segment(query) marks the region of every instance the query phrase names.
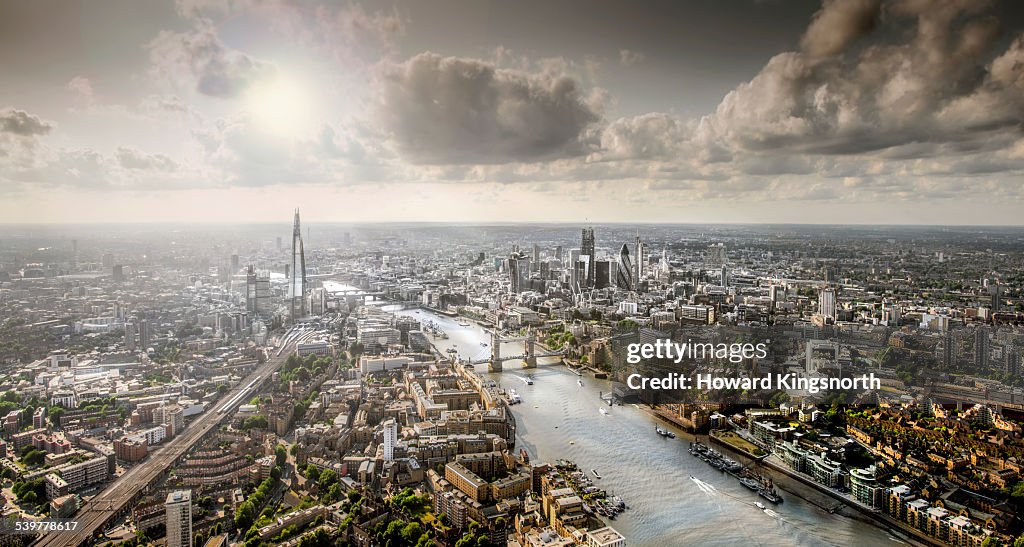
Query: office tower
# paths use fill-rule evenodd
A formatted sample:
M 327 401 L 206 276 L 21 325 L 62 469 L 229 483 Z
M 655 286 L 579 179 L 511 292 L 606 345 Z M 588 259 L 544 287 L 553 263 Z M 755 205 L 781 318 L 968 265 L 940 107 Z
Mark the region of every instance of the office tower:
M 606 261 L 602 260 L 595 263 L 596 270 L 595 273 L 595 288 L 600 289 L 609 287 L 613 281 L 612 271 L 614 263 L 610 261 Z
M 316 316 L 323 315 L 327 309 L 327 292 L 323 287 L 319 288 L 310 289 L 309 293 L 307 309 L 309 310 L 310 314 Z
M 579 259 L 575 264 L 575 275 L 577 282 L 577 288 L 581 290 L 589 288 L 585 284 L 590 273 L 588 267 L 589 257 L 581 255 Z
M 720 276 L 721 285 L 726 288 L 729 287 L 729 274 L 727 265 L 723 264 L 721 267 Z
M 1009 344 L 1004 349 L 1004 354 L 1005 360 L 1004 367 L 1004 371 L 1008 374 L 1014 377 L 1018 376 L 1020 372 L 1020 368 L 1021 358 L 1020 353 L 1016 346 Z
M 941 358 L 943 366 L 948 370 L 952 369 L 955 366 L 957 357 L 956 344 L 955 340 L 951 331 L 946 331 L 942 340 L 942 349 Z
M 560 261 L 562 260 L 562 256 L 563 248 L 561 245 L 557 245 L 555 249 L 555 259 Z
M 988 288 L 990 295 L 991 299 L 990 304 L 990 308 L 993 314 L 999 312 L 1002 289 L 1000 285 L 996 284 L 990 284 Z
M 261 276 L 257 275 L 255 282 L 255 310 L 256 314 L 262 317 L 270 317 L 275 314 L 272 305 L 270 279 L 268 276 Z
M 511 289 L 513 294 L 517 294 L 525 291 L 529 288 L 530 268 L 530 261 L 523 252 L 516 250 L 511 253 L 508 259 L 508 270 L 511 283 Z
M 574 291 L 580 288 L 581 280 L 579 276 L 579 265 L 581 253 L 579 249 L 570 249 L 568 256 L 567 268 L 569 275 L 569 281 L 571 289 Z
M 385 461 L 394 461 L 394 448 L 397 441 L 398 433 L 397 424 L 394 419 L 390 419 L 383 423 L 383 456 Z
M 882 312 L 882 321 L 889 326 L 899 326 L 901 318 L 900 308 L 895 302 L 887 301 L 883 301 Z
M 283 245 L 283 241 L 281 237 L 277 235 L 276 240 L 276 249 L 281 252 Z
M 177 490 L 168 493 L 164 506 L 165 510 L 166 534 L 166 547 L 192 547 L 192 521 L 191 490 Z
M 102 255 L 101 261 L 103 268 L 110 268 L 114 266 L 114 255 L 110 253 L 106 253 Z M 16 258 L 16 264 L 19 262 Z
M 780 285 L 771 285 L 769 288 L 769 300 L 773 308 L 774 308 L 777 303 L 785 300 L 786 291 L 784 286 Z
M 836 317 L 837 307 L 836 290 L 833 288 L 824 288 L 821 292 L 819 298 L 818 314 L 827 317 L 834 318 Z
M 230 258 L 230 271 L 232 275 L 239 269 L 240 263 L 239 255 L 233 253 Z
M 532 261 L 531 266 L 534 271 L 538 271 L 540 264 L 540 249 L 539 245 L 535 243 L 532 250 Z
M 124 338 L 125 344 L 128 350 L 133 352 L 137 349 L 136 339 L 135 324 L 132 322 L 126 322 L 124 329 Z
M 990 350 L 989 332 L 986 327 L 978 326 L 975 331 L 975 341 L 974 345 L 975 353 L 975 365 L 982 370 L 987 370 L 989 366 Z
M 120 282 L 125 280 L 124 272 L 123 269 L 123 265 L 114 265 L 112 269 L 112 277 L 115 282 Z
M 595 243 L 594 230 L 591 228 L 582 228 L 582 240 L 580 253 L 581 257 L 586 256 L 587 260 L 586 277 L 582 285 L 586 287 L 594 287 L 595 276 Z
M 632 275 L 633 271 L 633 267 L 628 245 L 623 243 L 618 256 L 616 279 L 616 286 L 621 289 L 626 290 L 632 290 L 634 281 Z
M 305 296 L 306 282 L 306 272 L 303 241 L 301 233 L 299 210 L 297 208 L 294 214 L 291 269 L 292 275 L 289 285 L 289 295 L 291 303 L 291 316 L 293 320 L 307 315 Z
M 149 321 L 144 319 L 139 321 L 139 342 L 144 352 L 149 347 L 151 335 Z
M 251 314 L 255 315 L 257 311 L 256 304 L 256 296 L 257 278 L 254 266 L 248 264 L 246 274 L 246 311 Z
M 647 253 L 646 249 L 647 245 L 640 238 L 638 233 L 635 239 L 634 253 L 634 270 L 633 274 L 634 284 L 638 285 L 640 280 L 645 274 L 645 267 L 647 260 Z

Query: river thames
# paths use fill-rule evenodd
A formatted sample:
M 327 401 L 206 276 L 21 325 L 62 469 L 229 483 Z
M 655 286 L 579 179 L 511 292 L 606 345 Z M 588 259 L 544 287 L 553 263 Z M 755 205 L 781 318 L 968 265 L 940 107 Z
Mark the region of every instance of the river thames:
M 581 379 L 551 358 L 540 358 L 538 369 L 524 370 L 519 362 L 507 360 L 502 373 L 486 373 L 486 364 L 477 367 L 504 387 L 515 388 L 524 402 L 511 407 L 517 419 L 517 447 L 526 449 L 534 461 L 552 462 L 561 458 L 572 460 L 585 470 L 595 469 L 604 477 L 595 484 L 624 499 L 630 508 L 608 523 L 626 536 L 628 545 L 831 545 L 891 546 L 908 543 L 877 526 L 821 508 L 838 506 L 837 502 L 784 479 L 776 481 L 786 501 L 763 512 L 754 505 L 760 498 L 732 477 L 716 470 L 689 454 L 687 437 L 677 429 L 678 439 L 663 438 L 654 433 L 657 420 L 635 405 L 609 407 L 600 398 L 601 392 L 608 393 L 612 388 L 611 382 L 586 375 Z M 490 355 L 490 335 L 476 324 L 461 326 L 452 318 L 421 309 L 394 312 L 434 323 L 450 336 L 434 342 L 440 351 L 453 347 L 463 359 L 483 359 Z M 523 354 L 523 342 L 502 344 L 502 355 Z M 816 506 L 786 489 L 795 488 L 819 502 Z M 535 379 L 532 386 L 523 381 L 527 373 Z

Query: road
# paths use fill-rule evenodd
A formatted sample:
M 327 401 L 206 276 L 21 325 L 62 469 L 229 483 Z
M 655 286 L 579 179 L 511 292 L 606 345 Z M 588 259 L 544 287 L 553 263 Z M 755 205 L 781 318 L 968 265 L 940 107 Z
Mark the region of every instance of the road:
M 74 535 L 64 534 L 46 534 L 34 544 L 41 547 L 61 547 L 79 545 L 87 542 L 97 534 L 113 516 L 120 512 L 139 491 L 143 489 L 180 457 L 189 451 L 197 441 L 215 428 L 234 412 L 216 413 L 221 405 L 239 393 L 258 377 L 262 380 L 270 377 L 284 362 L 292 352 L 297 341 L 289 340 L 283 350 L 274 354 L 262 365 L 232 388 L 213 404 L 180 435 L 171 440 L 149 458 L 129 470 L 83 506 L 74 517 L 79 523 Z

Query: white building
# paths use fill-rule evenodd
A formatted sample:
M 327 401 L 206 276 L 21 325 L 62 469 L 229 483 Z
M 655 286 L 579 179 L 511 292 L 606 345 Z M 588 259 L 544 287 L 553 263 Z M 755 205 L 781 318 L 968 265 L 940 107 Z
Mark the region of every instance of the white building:
M 586 532 L 586 545 L 589 547 L 625 547 L 625 538 L 613 528 L 606 526 L 598 529 L 592 530 Z
M 834 319 L 836 318 L 837 310 L 837 305 L 836 290 L 832 288 L 825 288 L 820 292 L 818 314 L 822 316 Z
M 310 355 L 332 355 L 332 347 L 326 340 L 317 340 L 315 341 L 305 342 L 297 345 L 297 352 L 300 357 L 304 357 Z
M 383 456 L 385 461 L 393 461 L 394 457 L 394 448 L 397 441 L 398 431 L 396 422 L 394 419 L 390 419 L 383 423 L 383 436 L 384 452 Z
M 171 547 L 192 547 L 192 521 L 191 490 L 181 490 L 171 492 L 167 496 L 165 503 L 166 529 L 166 546 Z

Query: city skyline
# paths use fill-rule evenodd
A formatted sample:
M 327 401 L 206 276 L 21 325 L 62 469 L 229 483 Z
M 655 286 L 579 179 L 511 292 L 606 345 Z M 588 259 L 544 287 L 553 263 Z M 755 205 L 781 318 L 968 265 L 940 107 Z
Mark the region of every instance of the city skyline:
M 280 218 L 280 198 L 302 209 L 307 222 L 599 222 L 989 225 L 1018 225 L 1024 170 L 1024 10 L 1013 2 L 952 2 L 857 0 L 734 3 L 729 5 L 649 3 L 642 10 L 611 2 L 575 3 L 382 2 L 320 5 L 314 2 L 185 0 L 160 4 L 0 3 L 0 68 L 6 76 L 0 100 L 0 223 L 198 222 L 272 222 Z

